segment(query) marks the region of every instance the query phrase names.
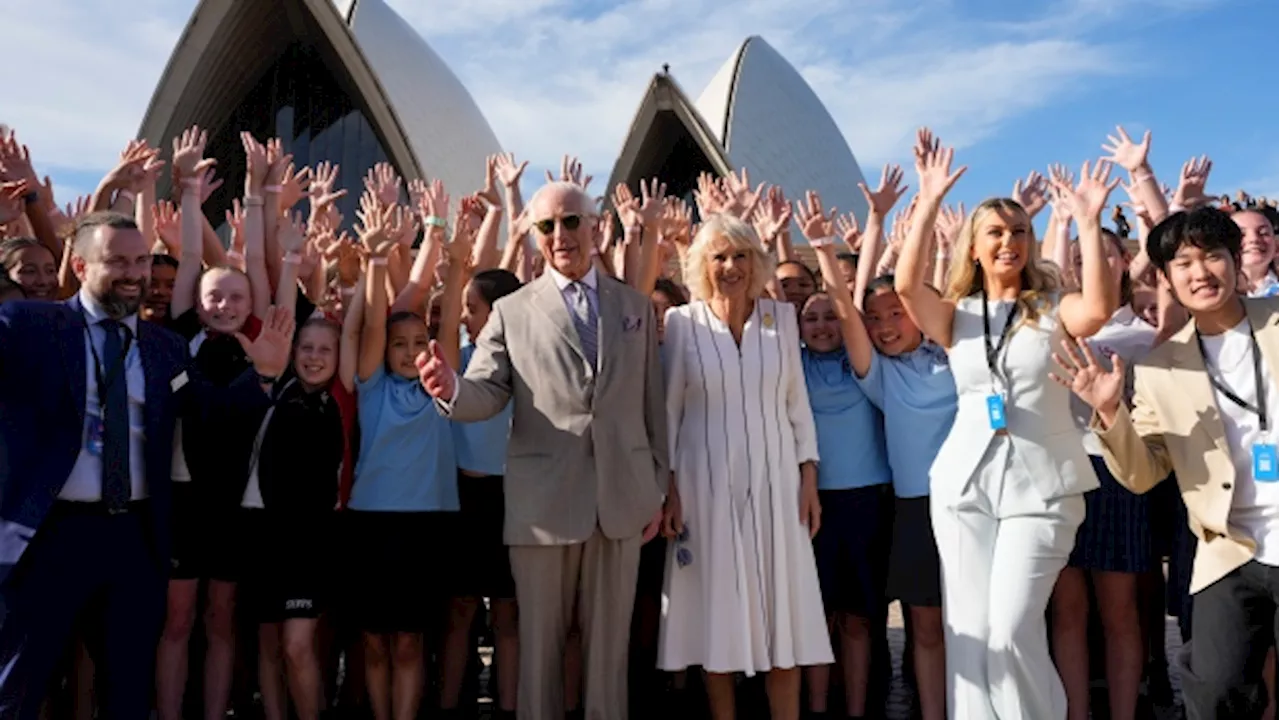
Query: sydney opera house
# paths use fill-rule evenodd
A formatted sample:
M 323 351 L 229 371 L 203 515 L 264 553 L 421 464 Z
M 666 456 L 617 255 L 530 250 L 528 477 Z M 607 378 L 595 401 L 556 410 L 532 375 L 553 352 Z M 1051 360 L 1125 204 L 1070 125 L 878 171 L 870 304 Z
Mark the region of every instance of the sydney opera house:
M 353 190 L 339 207 L 352 220 L 363 175 L 374 162 L 389 161 L 404 178 L 440 177 L 449 188 L 478 188 L 483 181 L 484 157 L 503 148 L 477 104 L 453 72 L 412 27 L 381 0 L 200 0 L 174 49 L 142 122 L 140 136 L 161 147 L 186 127 L 196 123 L 210 132 L 209 150 L 223 176 L 236 177 L 245 167 L 238 133 L 249 130 L 258 137 L 280 137 L 300 167 L 327 160 L 341 164 L 340 186 Z M 666 182 L 671 193 L 689 196 L 702 170 L 722 175 L 745 166 L 753 178 L 781 185 L 791 198 L 808 189 L 820 190 L 828 204 L 865 214 L 865 202 L 856 185 L 864 179 L 851 150 L 824 106 L 798 72 L 761 37 L 751 37 L 739 46 L 693 103 L 665 69 L 650 81 L 612 171 L 608 187 L 656 176 Z M 240 187 L 228 182 L 205 205 L 216 228 Z

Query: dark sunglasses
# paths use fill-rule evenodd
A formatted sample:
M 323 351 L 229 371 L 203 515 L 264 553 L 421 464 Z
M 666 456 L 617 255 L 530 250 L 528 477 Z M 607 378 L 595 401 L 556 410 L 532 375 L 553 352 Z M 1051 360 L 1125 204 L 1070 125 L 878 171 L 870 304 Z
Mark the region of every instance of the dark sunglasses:
M 552 233 L 556 225 L 557 219 L 553 218 L 538 221 L 533 223 L 533 227 L 540 233 L 544 235 L 548 235 Z M 578 215 L 566 215 L 558 219 L 565 229 L 571 231 L 578 229 L 582 220 L 582 216 Z

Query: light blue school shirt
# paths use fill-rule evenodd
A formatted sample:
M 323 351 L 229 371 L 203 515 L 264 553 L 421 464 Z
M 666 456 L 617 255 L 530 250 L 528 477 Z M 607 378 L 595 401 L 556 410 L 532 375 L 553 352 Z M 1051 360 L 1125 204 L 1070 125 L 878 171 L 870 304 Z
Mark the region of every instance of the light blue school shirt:
M 499 414 L 487 420 L 473 423 L 453 423 L 453 433 L 458 467 L 463 470 L 494 476 L 504 475 L 505 463 L 513 410 L 512 403 L 509 401 Z M 461 371 L 465 371 L 475 351 L 474 345 L 467 345 L 461 348 Z
M 414 512 L 459 510 L 457 486 L 457 468 L 451 422 L 438 413 L 433 402 L 417 381 L 390 375 L 381 367 L 366 381 L 357 380 L 358 417 L 361 429 L 360 455 L 356 465 L 354 486 L 348 508 L 359 511 L 381 511 Z
M 838 351 L 820 354 L 803 347 L 801 356 L 805 379 L 816 428 L 820 461 L 818 465 L 818 489 L 823 490 L 840 490 L 866 487 L 891 483 L 891 475 L 886 456 L 884 427 L 880 412 L 868 399 L 856 380 L 845 349 L 841 347 Z
M 914 350 L 897 357 L 887 357 L 873 351 L 869 373 L 858 382 L 870 399 L 883 413 L 889 463 L 896 497 L 916 498 L 930 495 L 929 470 L 953 423 L 956 414 L 957 392 L 946 354 L 938 345 L 926 341 Z

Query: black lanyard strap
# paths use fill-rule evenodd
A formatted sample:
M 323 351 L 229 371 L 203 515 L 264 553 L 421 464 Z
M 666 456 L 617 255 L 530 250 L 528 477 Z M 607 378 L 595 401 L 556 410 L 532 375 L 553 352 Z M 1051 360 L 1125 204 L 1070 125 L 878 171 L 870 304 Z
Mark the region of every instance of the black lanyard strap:
M 101 328 L 105 333 L 123 330 L 125 336 L 120 356 L 108 377 L 104 372 L 101 358 L 93 341 L 92 332 L 86 319 L 85 326 L 89 334 L 88 343 L 94 362 L 93 369 L 98 390 L 99 408 L 105 408 L 108 387 L 118 379 L 124 375 L 127 357 L 130 351 L 133 339 L 133 335 L 125 323 L 118 323 L 116 329 Z
M 1268 420 L 1266 402 L 1268 390 L 1264 385 L 1261 351 L 1251 324 L 1248 324 L 1249 330 L 1257 406 L 1251 404 L 1227 387 L 1210 372 L 1206 372 L 1210 384 L 1227 399 L 1239 407 L 1258 416 L 1261 432 L 1265 434 L 1268 429 Z M 1208 361 L 1201 335 L 1197 327 L 1196 337 L 1200 352 L 1205 362 L 1207 370 Z
M 1010 308 L 997 342 L 993 347 L 992 342 L 990 320 L 988 310 L 988 297 L 984 282 L 981 288 L 981 293 L 984 339 L 987 364 L 992 375 L 998 375 L 997 364 L 999 354 L 1010 334 L 1010 330 L 1018 310 L 1016 303 Z

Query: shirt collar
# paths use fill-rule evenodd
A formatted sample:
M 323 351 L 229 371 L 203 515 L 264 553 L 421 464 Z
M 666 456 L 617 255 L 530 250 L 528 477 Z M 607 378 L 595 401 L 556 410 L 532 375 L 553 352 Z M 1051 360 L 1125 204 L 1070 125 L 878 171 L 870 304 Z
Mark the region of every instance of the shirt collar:
M 101 305 L 83 286 L 78 293 L 78 298 L 90 325 L 95 325 L 105 320 L 110 319 Z M 119 321 L 129 329 L 133 337 L 137 338 L 137 314 L 133 313 Z
M 553 268 L 547 267 L 546 272 L 550 273 L 559 291 L 563 292 L 567 287 L 575 282 L 560 273 Z M 597 272 L 594 264 L 583 277 L 578 282 L 590 289 L 594 291 L 597 290 Z

